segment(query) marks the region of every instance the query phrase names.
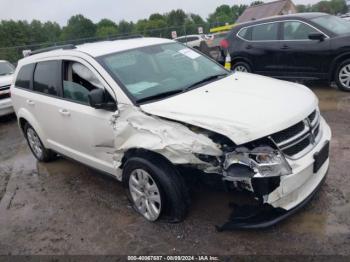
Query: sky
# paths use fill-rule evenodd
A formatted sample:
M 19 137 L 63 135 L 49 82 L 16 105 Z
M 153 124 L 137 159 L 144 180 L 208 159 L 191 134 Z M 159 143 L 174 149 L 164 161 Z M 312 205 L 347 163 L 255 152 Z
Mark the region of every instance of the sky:
M 151 13 L 163 13 L 168 12 L 174 9 L 182 9 L 187 13 L 195 13 L 200 15 L 206 19 L 210 13 L 214 12 L 216 7 L 223 4 L 233 5 L 234 4 L 250 4 L 253 0 L 0 0 L 0 20 L 25 20 L 30 21 L 34 19 L 42 21 L 53 21 L 58 22 L 61 26 L 66 25 L 68 19 L 72 16 L 78 14 L 82 14 L 96 23 L 103 18 L 108 18 L 116 22 L 121 20 L 136 21 L 139 19 L 148 18 Z M 318 0 L 294 0 L 294 4 L 305 4 L 318 2 Z

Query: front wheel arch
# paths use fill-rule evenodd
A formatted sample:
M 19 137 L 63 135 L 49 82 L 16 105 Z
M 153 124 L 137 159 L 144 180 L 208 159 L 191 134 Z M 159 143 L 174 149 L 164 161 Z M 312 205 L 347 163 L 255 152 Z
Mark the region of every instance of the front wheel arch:
M 129 191 L 129 183 L 130 171 L 136 168 L 140 168 L 140 164 L 149 169 L 145 171 L 153 171 L 156 173 L 149 172 L 155 179 L 156 183 L 160 186 L 162 197 L 164 195 L 163 202 L 165 198 L 166 204 L 164 207 L 161 217 L 168 222 L 174 223 L 183 221 L 188 212 L 190 201 L 188 190 L 183 178 L 179 172 L 178 168 L 164 157 L 151 151 L 137 149 L 128 153 L 124 160 L 123 167 L 123 184 L 127 192 L 127 196 L 132 203 L 132 198 Z
M 247 63 L 251 70 L 252 73 L 254 70 L 254 69 L 250 60 L 242 57 L 236 57 L 238 58 L 233 58 L 231 63 L 232 65 L 233 67 L 233 65 L 238 63 L 241 62 Z
M 334 74 L 334 80 L 340 90 L 348 92 L 350 92 L 350 88 L 349 79 L 350 75 L 349 71 L 350 63 L 350 58 L 348 58 L 339 63 L 338 64 Z M 343 80 L 340 79 L 340 75 L 343 74 Z M 343 82 L 345 79 L 345 83 Z
M 334 59 L 333 60 L 330 67 L 329 74 L 329 81 L 334 81 L 336 78 L 336 73 L 338 68 L 340 64 L 344 62 L 345 60 L 350 59 L 350 52 L 346 52 L 348 53 L 344 53 L 338 56 Z

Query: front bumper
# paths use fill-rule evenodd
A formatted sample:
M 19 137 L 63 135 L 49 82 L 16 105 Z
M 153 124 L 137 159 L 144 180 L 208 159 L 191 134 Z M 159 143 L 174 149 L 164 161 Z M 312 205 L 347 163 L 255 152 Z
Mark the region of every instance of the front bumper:
M 263 202 L 257 206 L 234 206 L 234 211 L 229 221 L 218 229 L 219 231 L 237 229 L 252 229 L 265 228 L 273 225 L 290 216 L 306 205 L 316 193 L 325 179 L 329 166 L 329 158 L 326 160 L 318 171 L 314 174 L 314 155 L 322 149 L 327 142 L 331 140 L 331 131 L 328 125 L 322 117 L 320 123 L 321 137 L 318 143 L 313 149 L 300 159 L 294 160 L 287 160 L 292 168 L 293 173 L 287 176 L 280 177 L 279 186 L 275 188 L 272 192 L 262 196 Z
M 317 145 L 306 155 L 297 160 L 287 160 L 292 168 L 293 172 L 291 175 L 281 177 L 280 186 L 268 195 L 266 202 L 276 208 L 282 208 L 286 210 L 290 210 L 302 203 L 318 186 L 326 175 L 329 165 L 329 159 L 327 159 L 320 169 L 315 174 L 313 169 L 314 163 L 314 155 L 322 149 L 327 142 L 331 140 L 331 129 L 322 117 L 320 122 L 321 138 Z
M 2 116 L 10 114 L 14 112 L 14 110 L 12 106 L 11 98 L 6 98 L 4 99 L 0 99 L 0 116 Z

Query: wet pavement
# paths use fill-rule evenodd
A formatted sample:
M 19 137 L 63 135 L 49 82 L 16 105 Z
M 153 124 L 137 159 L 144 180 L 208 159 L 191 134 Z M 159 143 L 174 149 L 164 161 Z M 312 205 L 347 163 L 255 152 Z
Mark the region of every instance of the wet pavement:
M 132 210 L 128 203 L 120 183 L 76 162 L 63 159 L 50 163 L 38 163 L 31 154 L 21 134 L 14 117 L 0 119 L 0 254 L 181 254 L 214 254 L 218 255 L 233 254 L 319 254 L 350 254 L 350 93 L 341 92 L 331 88 L 311 87 L 318 96 L 322 113 L 332 128 L 333 138 L 331 145 L 331 165 L 326 182 L 314 199 L 307 207 L 285 221 L 269 229 L 252 231 L 217 232 L 214 226 L 225 221 L 229 215 L 228 202 L 239 195 L 224 193 L 205 187 L 192 194 L 192 206 L 188 218 L 181 224 L 151 223 L 147 222 Z

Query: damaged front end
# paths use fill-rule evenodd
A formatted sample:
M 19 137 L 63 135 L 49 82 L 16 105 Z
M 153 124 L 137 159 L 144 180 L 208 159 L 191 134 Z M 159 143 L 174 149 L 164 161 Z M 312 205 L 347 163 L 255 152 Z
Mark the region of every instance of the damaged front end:
M 293 213 L 311 198 L 325 176 L 329 164 L 328 155 L 321 164 L 318 170 L 313 171 L 314 155 L 325 148 L 324 143 L 330 140 L 331 134 L 329 127 L 316 110 L 305 120 L 287 129 L 270 136 L 238 146 L 225 136 L 196 126 L 148 114 L 137 108 L 130 106 L 122 105 L 113 123 L 115 138 L 114 164 L 116 169 L 122 168 L 124 157 L 127 152 L 132 149 L 143 149 L 157 153 L 168 159 L 173 165 L 190 167 L 205 173 L 214 174 L 221 176 L 221 180 L 233 187 L 247 191 L 254 197 L 255 204 L 247 206 L 233 205 L 233 212 L 229 221 L 217 230 L 259 228 L 266 227 L 276 223 Z M 291 152 L 297 157 L 291 158 Z

